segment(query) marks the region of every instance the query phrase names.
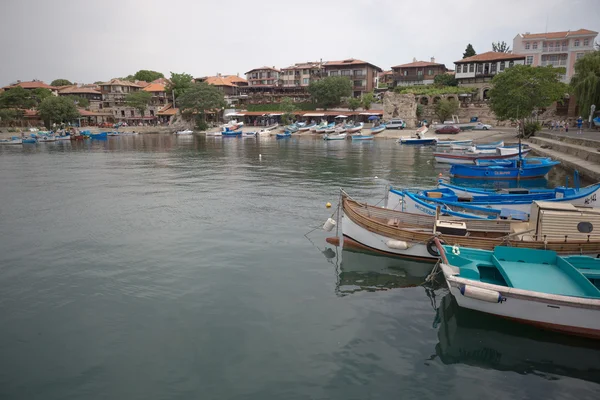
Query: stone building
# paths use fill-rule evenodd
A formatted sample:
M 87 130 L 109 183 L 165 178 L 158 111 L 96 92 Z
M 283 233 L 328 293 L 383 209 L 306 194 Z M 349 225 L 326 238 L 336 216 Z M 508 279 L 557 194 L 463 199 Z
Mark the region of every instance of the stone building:
M 246 72 L 246 78 L 249 87 L 257 87 L 270 88 L 274 87 L 279 86 L 279 78 L 280 70 L 273 67 L 266 67 L 256 68 Z
M 352 80 L 353 86 L 353 97 L 360 97 L 365 93 L 372 92 L 377 87 L 378 73 L 382 72 L 381 68 L 365 61 L 354 59 L 348 59 L 340 61 L 328 61 L 323 64 L 324 72 L 326 76 L 340 76 L 347 77 Z
M 436 63 L 434 58 L 432 56 L 431 61 L 418 61 L 413 58 L 413 62 L 392 67 L 394 86 L 405 86 L 426 85 L 433 84 L 434 80 L 437 75 L 445 74 L 448 70 L 444 64 Z
M 584 56 L 586 53 L 594 51 L 594 45 L 598 32 L 585 29 L 581 29 L 574 31 L 570 31 L 539 33 L 533 33 L 518 34 L 513 40 L 513 53 L 518 54 L 525 57 L 525 64 L 535 66 L 548 66 L 561 67 L 565 68 L 565 73 L 562 77 L 562 81 L 568 83 L 571 79 L 574 73 L 574 65 L 576 60 Z
M 15 87 L 20 87 L 27 90 L 32 90 L 42 88 L 50 90 L 54 95 L 58 95 L 58 89 L 55 87 L 47 84 L 42 81 L 38 80 L 34 80 L 30 81 L 17 81 L 16 83 L 6 86 L 1 89 L 5 90 L 9 90 Z
M 84 85 L 80 86 L 76 85 L 71 85 L 63 88 L 58 91 L 58 96 L 75 96 L 84 98 L 89 101 L 89 105 L 88 109 L 91 111 L 98 111 L 103 110 L 102 98 L 102 94 L 99 87 L 95 85 Z
M 502 72 L 506 69 L 518 64 L 525 65 L 525 56 L 516 54 L 496 52 L 491 51 L 459 60 L 455 62 L 455 77 L 458 81 L 458 85 L 477 89 L 475 100 L 488 100 L 488 90 L 492 87 L 491 80 L 495 75 Z
M 291 66 L 281 69 L 280 78 L 280 86 L 287 88 L 307 88 L 312 81 L 320 79 L 324 74 L 323 62 L 317 61 L 319 62 L 311 62 L 297 63 Z

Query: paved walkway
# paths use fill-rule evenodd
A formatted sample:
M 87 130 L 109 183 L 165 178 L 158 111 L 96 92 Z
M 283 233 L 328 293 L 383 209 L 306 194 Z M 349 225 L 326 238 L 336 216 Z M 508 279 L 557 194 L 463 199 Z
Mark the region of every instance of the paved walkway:
M 570 127 L 568 133 L 554 130 L 549 130 L 545 129 L 541 132 L 545 133 L 562 137 L 566 137 L 578 139 L 583 139 L 596 141 L 600 141 L 600 132 L 594 129 L 590 130 L 590 129 L 585 130 L 580 134 L 577 133 L 577 128 Z

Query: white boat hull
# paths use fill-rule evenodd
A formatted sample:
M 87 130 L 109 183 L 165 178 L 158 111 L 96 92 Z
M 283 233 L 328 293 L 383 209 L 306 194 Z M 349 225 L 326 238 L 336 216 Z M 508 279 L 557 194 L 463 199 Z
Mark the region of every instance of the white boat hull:
M 442 268 L 451 293 L 455 298 L 460 307 L 508 318 L 547 329 L 564 332 L 600 338 L 600 299 L 595 301 L 599 303 L 597 307 L 570 305 L 564 302 L 551 299 L 551 297 L 566 297 L 564 296 L 553 296 L 540 293 L 541 296 L 534 296 L 535 292 L 527 292 L 533 294 L 524 297 L 521 293 L 525 291 L 458 278 L 452 276 L 452 268 L 443 264 Z M 506 301 L 495 303 L 481 300 L 461 294 L 460 287 L 466 284 L 475 287 L 497 291 L 504 297 Z
M 428 253 L 426 244 L 409 243 L 409 247 L 405 250 L 391 248 L 386 245 L 390 238 L 371 232 L 361 227 L 355 223 L 342 212 L 342 231 L 344 238 L 348 237 L 363 246 L 373 251 L 384 253 L 389 255 L 393 255 L 428 260 L 437 260 L 437 258 Z
M 363 129 L 364 125 L 364 124 L 361 123 L 360 126 L 356 126 L 351 128 L 347 128 L 347 133 L 355 133 L 359 132 Z

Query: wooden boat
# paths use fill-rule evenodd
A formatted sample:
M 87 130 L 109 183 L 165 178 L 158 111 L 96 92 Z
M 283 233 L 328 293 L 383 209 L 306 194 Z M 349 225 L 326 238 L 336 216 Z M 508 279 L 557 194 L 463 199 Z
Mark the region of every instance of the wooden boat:
M 23 143 L 22 139 L 15 136 L 14 136 L 10 139 L 4 139 L 0 140 L 0 145 L 19 145 L 23 144 Z
M 322 137 L 324 138 L 322 139 L 331 141 L 332 140 L 344 140 L 347 138 L 347 134 L 345 133 L 340 133 L 342 134 L 337 134 L 331 135 L 327 134 Z
M 352 127 L 347 127 L 347 133 L 351 134 L 354 133 L 360 132 L 363 128 L 364 127 L 364 123 L 361 122 L 361 123 L 353 125 Z
M 242 130 L 238 130 L 240 131 L 227 131 L 221 132 L 221 135 L 224 137 L 238 137 L 242 135 Z
M 351 139 L 354 141 L 360 141 L 373 140 L 374 137 L 371 135 L 351 135 Z
M 461 129 L 461 131 L 469 130 L 473 130 L 477 125 L 478 123 L 477 121 L 473 121 L 468 123 L 461 123 L 457 115 L 453 115 L 452 120 L 444 121 L 443 123 L 434 125 L 433 128 L 434 131 L 443 127 L 447 125 L 452 125 L 456 126 Z
M 556 165 L 561 163 L 558 161 L 554 161 L 549 158 L 537 157 L 532 158 L 515 160 L 476 160 L 476 165 L 466 165 L 456 164 L 451 166 L 450 173 L 452 177 L 467 179 L 494 180 L 501 180 L 534 179 L 546 176 L 551 169 Z
M 206 136 L 217 137 L 222 137 L 222 131 L 208 131 L 204 133 Z
M 320 124 L 316 125 L 311 128 L 310 127 L 310 132 L 318 133 L 317 132 L 317 131 L 323 129 L 327 127 L 329 125 L 325 122 L 321 122 Z
M 291 133 L 292 132 L 286 131 L 283 133 L 277 133 L 276 136 L 277 139 L 283 139 L 290 138 L 292 136 Z
M 59 141 L 70 140 L 70 135 L 59 135 L 61 136 L 56 136 L 56 140 Z
M 440 163 L 459 164 L 475 164 L 475 160 L 507 160 L 519 158 L 519 153 L 518 149 L 509 151 L 505 154 L 501 154 L 497 148 L 496 150 L 496 154 L 483 154 L 468 152 L 433 152 L 436 162 Z M 532 150 L 530 149 L 523 149 L 520 156 L 524 157 Z
M 328 130 L 334 127 L 335 125 L 336 124 L 333 123 L 323 126 L 320 127 L 315 130 L 315 133 L 326 133 L 326 130 Z
M 257 136 L 257 132 L 255 131 L 253 132 L 243 132 L 242 135 L 244 137 L 255 137 Z
M 600 339 L 600 259 L 582 256 L 559 256 L 556 251 L 498 246 L 491 250 L 460 248 L 456 246 L 442 246 L 436 237 L 436 243 L 442 258 L 441 268 L 451 293 L 460 307 L 495 315 L 554 331 Z
M 107 139 L 108 132 L 102 132 L 100 133 L 94 134 L 90 133 L 89 135 L 91 139 L 99 140 L 103 140 Z
M 377 134 L 382 132 L 386 129 L 386 125 L 384 124 L 380 124 L 380 125 L 372 127 L 370 130 L 370 132 L 372 135 Z
M 312 124 L 305 125 L 299 128 L 299 131 L 308 131 L 312 129 L 312 128 L 316 126 L 316 124 L 314 123 Z
M 42 142 L 54 142 L 56 141 L 56 137 L 55 136 L 51 136 L 41 135 L 43 136 L 38 136 L 37 141 L 41 143 Z
M 23 138 L 22 140 L 22 144 L 36 144 L 37 142 L 36 138 L 32 137 L 28 138 Z
M 184 130 L 175 132 L 176 135 L 192 135 L 193 133 L 193 131 L 188 129 Z
M 391 255 L 435 261 L 439 254 L 433 241 L 435 235 L 447 244 L 490 250 L 499 245 L 505 245 L 517 248 L 530 248 L 554 250 L 561 254 L 581 254 L 595 257 L 600 254 L 600 235 L 582 232 L 578 229 L 591 224 L 600 224 L 600 212 L 593 209 L 570 207 L 554 207 L 554 203 L 534 202 L 535 209 L 529 222 L 520 222 L 508 220 L 449 219 L 401 212 L 357 202 L 342 191 L 342 233 L 345 241 L 347 237 L 364 249 Z
M 75 134 L 77 135 L 70 135 L 70 140 L 73 141 L 81 141 L 85 139 L 85 136 L 80 134 Z
M 439 147 L 448 147 L 461 145 L 462 146 L 468 146 L 470 147 L 472 143 L 472 140 L 438 140 L 436 145 Z

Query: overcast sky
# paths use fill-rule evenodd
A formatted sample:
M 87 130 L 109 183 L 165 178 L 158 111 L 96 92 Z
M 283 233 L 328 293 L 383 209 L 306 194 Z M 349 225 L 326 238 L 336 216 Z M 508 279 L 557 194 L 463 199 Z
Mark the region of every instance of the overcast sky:
M 244 73 L 253 68 L 265 65 L 281 68 L 297 62 L 357 58 L 370 62 L 386 70 L 392 66 L 412 61 L 413 57 L 423 61 L 433 57 L 453 69 L 453 62 L 461 58 L 467 43 L 472 43 L 478 53 L 491 50 L 491 42 L 504 40 L 512 46 L 512 38 L 519 33 L 553 31 L 585 28 L 600 32 L 600 0 L 306 0 L 296 1 L 254 0 L 202 1 L 192 0 L 105 0 L 92 2 L 83 0 L 0 0 L 0 47 L 1 51 L 0 86 L 19 80 L 41 79 L 48 83 L 57 77 L 86 83 L 134 74 L 138 69 L 154 69 L 168 76 L 170 71 L 190 73 L 194 76 Z

